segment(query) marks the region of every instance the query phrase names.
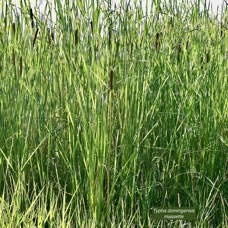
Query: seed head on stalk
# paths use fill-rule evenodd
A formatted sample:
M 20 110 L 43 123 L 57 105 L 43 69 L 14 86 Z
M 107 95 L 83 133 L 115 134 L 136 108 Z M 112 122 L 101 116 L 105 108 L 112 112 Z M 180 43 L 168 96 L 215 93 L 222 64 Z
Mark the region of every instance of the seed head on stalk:
M 22 75 L 22 56 L 20 56 L 20 78 Z
M 34 27 L 34 15 L 31 7 L 30 9 L 30 13 L 31 25 L 33 29 Z

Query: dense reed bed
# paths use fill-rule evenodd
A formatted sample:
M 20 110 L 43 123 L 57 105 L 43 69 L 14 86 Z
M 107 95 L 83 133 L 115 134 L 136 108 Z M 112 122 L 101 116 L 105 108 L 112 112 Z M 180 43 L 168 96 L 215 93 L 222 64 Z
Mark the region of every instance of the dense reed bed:
M 168 5 L 154 0 L 150 17 L 144 13 L 141 6 L 130 7 L 127 3 L 122 2 L 120 7 L 112 9 L 102 1 L 94 1 L 87 4 L 82 1 L 63 7 L 60 1 L 55 0 L 57 18 L 54 29 L 48 27 L 48 21 L 40 21 L 36 11 L 21 1 L 21 15 L 17 14 L 12 3 L 1 1 L 0 41 L 0 227 L 176 227 L 227 227 L 227 162 L 228 140 L 227 29 L 227 8 L 219 20 L 209 16 L 206 4 L 203 12 L 199 10 L 199 1 L 194 4 L 187 3 Z M 198 219 L 194 222 L 186 221 L 153 221 L 152 216 L 152 207 L 196 207 Z

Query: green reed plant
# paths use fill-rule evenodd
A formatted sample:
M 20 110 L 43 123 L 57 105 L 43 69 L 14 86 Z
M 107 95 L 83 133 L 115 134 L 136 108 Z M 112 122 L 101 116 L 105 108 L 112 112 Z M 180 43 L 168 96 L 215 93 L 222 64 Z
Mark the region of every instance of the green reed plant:
M 198 1 L 192 4 L 186 1 L 179 5 L 175 1 L 172 5 L 153 0 L 151 7 L 147 1 L 147 8 L 152 10 L 145 12 L 135 1 L 132 6 L 121 0 L 120 7 L 114 7 L 102 1 L 93 1 L 72 3 L 68 0 L 64 6 L 60 1 L 55 1 L 56 23 L 50 23 L 47 19 L 52 17 L 51 4 L 47 2 L 44 20 L 39 19 L 38 12 L 25 1 L 21 1 L 19 15 L 11 1 L 1 2 L 0 39 L 0 195 L 0 227 L 18 227 L 22 226 L 35 227 L 119 227 L 178 227 L 184 224 L 188 227 L 227 227 L 227 170 L 227 107 L 227 48 L 226 9 L 219 20 L 209 15 L 207 4 L 200 13 Z M 152 207 L 194 207 L 198 210 L 196 222 L 184 221 L 153 221 L 152 216 Z

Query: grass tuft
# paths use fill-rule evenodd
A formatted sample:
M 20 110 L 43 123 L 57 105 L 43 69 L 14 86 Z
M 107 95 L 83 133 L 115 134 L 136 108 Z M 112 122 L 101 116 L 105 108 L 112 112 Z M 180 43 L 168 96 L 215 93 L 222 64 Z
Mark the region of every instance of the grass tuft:
M 9 1 L 0 3 L 0 197 L 0 227 L 169 227 L 227 227 L 227 150 L 228 142 L 227 57 L 227 7 L 219 20 L 209 15 L 206 3 L 203 11 L 200 11 L 200 0 L 191 5 L 186 1 L 161 4 L 159 0 L 147 4 L 148 10 L 145 14 L 140 4 L 121 1 L 120 6 L 112 7 L 104 1 L 67 1 L 65 6 L 58 0 L 53 4 L 57 17 L 55 25 L 47 20 L 51 17 L 50 2 L 47 2 L 44 20 L 39 19 L 38 11 L 27 6 L 22 0 L 18 9 Z M 152 216 L 152 207 L 195 207 L 197 211 L 197 221 L 153 221 Z

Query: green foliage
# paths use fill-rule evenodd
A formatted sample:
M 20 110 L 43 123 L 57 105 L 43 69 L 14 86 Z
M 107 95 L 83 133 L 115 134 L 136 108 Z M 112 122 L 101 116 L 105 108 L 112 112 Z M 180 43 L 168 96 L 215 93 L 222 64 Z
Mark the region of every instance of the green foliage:
M 122 2 L 120 7 L 112 9 L 105 2 L 93 1 L 85 4 L 81 1 L 63 6 L 60 1 L 56 1 L 54 6 L 57 16 L 55 28 L 49 28 L 48 21 L 39 21 L 36 11 L 31 14 L 30 7 L 21 1 L 21 14 L 17 15 L 13 3 L 1 4 L 0 37 L 0 209 L 1 216 L 0 227 L 19 227 L 24 224 L 28 227 L 76 227 L 178 227 L 185 222 L 177 221 L 152 221 L 152 207 L 197 207 L 197 222 L 187 222 L 187 227 L 227 227 L 227 187 L 228 105 L 227 62 L 227 30 L 223 24 L 227 18 L 227 9 L 220 22 L 209 16 L 206 9 L 201 13 L 197 2 L 191 6 L 187 3 L 168 5 L 155 1 L 151 6 L 152 16 L 144 15 L 142 7 L 132 7 Z M 51 16 L 47 9 L 47 17 Z

